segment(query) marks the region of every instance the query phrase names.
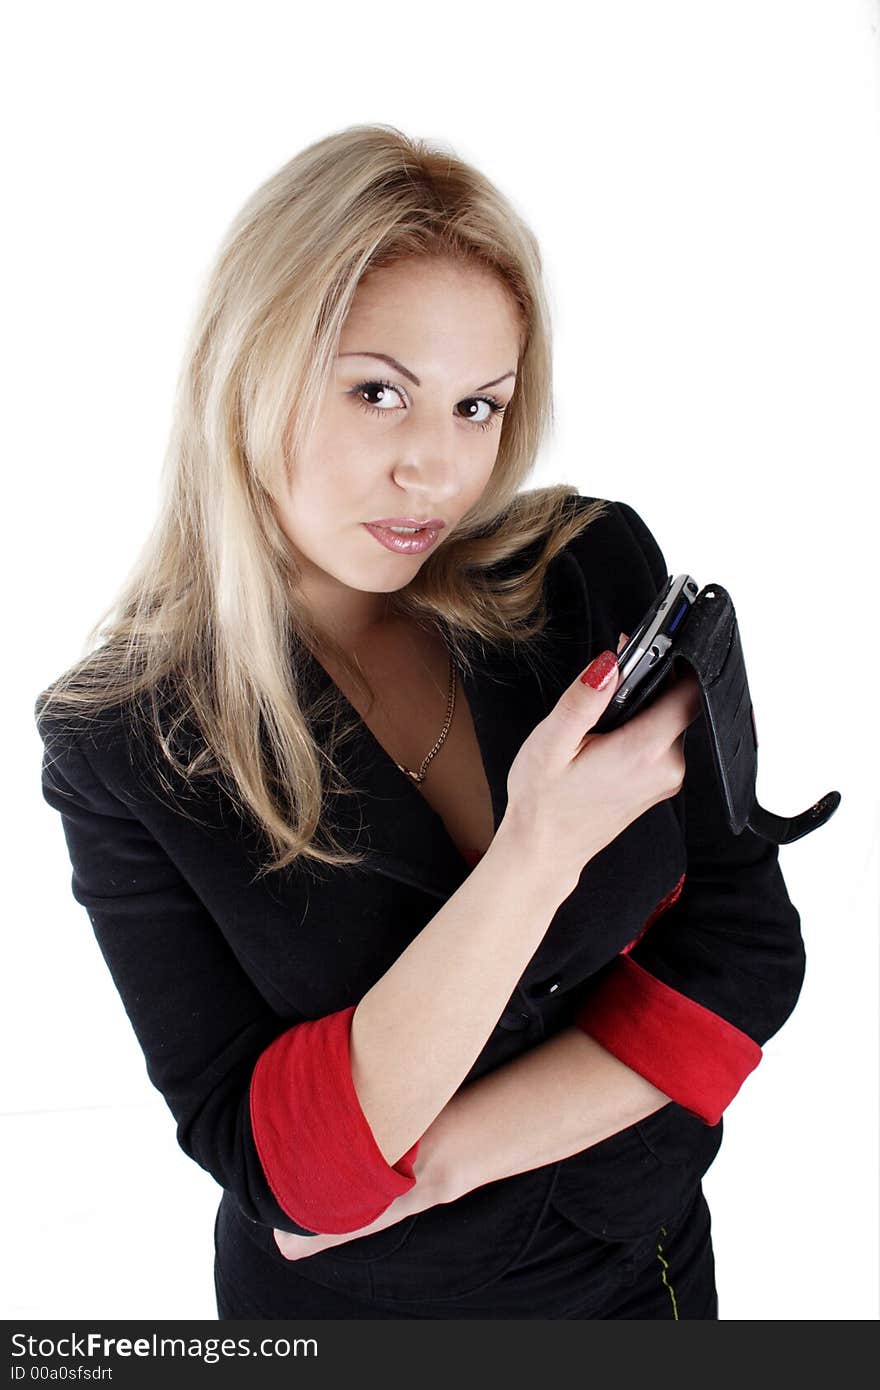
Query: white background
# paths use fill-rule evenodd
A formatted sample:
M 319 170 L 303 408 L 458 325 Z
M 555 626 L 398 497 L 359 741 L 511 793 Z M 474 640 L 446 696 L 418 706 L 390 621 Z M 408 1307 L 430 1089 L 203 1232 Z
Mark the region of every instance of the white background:
M 146 1079 L 142 1057 L 71 885 L 60 817 L 41 800 L 34 697 L 80 654 L 86 631 L 111 600 L 151 522 L 184 330 L 219 237 L 249 191 L 306 144 L 351 124 L 377 120 L 446 144 L 497 182 L 536 231 L 545 257 L 555 328 L 557 430 L 532 482 L 559 481 L 636 506 L 674 568 L 725 584 L 736 600 L 760 739 L 759 797 L 771 810 L 792 815 L 837 787 L 843 804 L 829 825 L 780 852 L 788 890 L 801 915 L 809 968 L 799 1005 L 727 1113 L 725 1143 L 705 1182 L 712 1213 L 722 1320 L 877 1319 L 878 740 L 875 642 L 877 553 L 880 74 L 878 7 L 865 0 L 546 4 L 365 7 L 345 2 L 324 8 L 261 4 L 39 5 L 9 18 L 3 96 L 8 202 L 3 222 L 5 435 L 6 749 L 2 1131 L 5 1318 L 214 1317 L 212 1224 L 220 1189 L 177 1148 L 171 1114 Z

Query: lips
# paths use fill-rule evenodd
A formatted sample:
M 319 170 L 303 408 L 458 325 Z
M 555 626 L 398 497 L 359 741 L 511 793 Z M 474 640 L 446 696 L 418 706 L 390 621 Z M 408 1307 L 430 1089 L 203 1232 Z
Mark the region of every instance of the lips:
M 392 521 L 363 523 L 366 530 L 381 544 L 390 551 L 401 554 L 416 554 L 428 550 L 436 541 L 444 522 L 433 521 L 422 526 L 413 534 L 401 534 L 390 529 L 390 525 L 403 526 L 409 525 L 418 526 L 419 522 L 393 519 Z

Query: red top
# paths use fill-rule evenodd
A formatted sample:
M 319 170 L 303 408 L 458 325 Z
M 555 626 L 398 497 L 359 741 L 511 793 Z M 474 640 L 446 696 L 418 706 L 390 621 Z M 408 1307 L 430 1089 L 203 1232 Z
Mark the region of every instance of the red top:
M 469 850 L 461 851 L 462 855 L 471 866 L 475 865 L 483 856 L 484 851 Z

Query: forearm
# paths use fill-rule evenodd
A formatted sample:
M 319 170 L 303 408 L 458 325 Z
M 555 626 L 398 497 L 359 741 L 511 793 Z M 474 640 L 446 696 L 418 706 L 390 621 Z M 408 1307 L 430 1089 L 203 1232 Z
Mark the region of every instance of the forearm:
M 413 1214 L 452 1200 L 481 1185 L 567 1158 L 634 1124 L 668 1103 L 668 1097 L 573 1026 L 459 1090 L 424 1133 L 414 1167 L 417 1185 L 399 1198 L 370 1226 L 327 1241 L 337 1243 L 380 1231 Z
M 461 886 L 360 1001 L 352 1017 L 350 1040 L 351 1074 L 358 1100 L 382 1155 L 391 1165 L 423 1136 L 460 1087 L 491 1034 L 506 1003 L 572 885 L 559 881 L 550 856 L 524 852 L 521 835 L 503 825 L 486 853 Z
M 435 1188 L 449 1193 L 448 1201 L 484 1184 L 560 1160 L 580 1152 L 621 1131 L 669 1103 L 669 1097 L 617 1059 L 574 1025 L 459 1090 L 426 1133 L 419 1152 Z

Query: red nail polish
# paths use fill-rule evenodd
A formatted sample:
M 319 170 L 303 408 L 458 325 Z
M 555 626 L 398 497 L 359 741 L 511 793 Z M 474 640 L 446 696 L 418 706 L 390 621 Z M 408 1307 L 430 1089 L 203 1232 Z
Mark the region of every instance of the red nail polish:
M 617 655 L 612 650 L 605 650 L 593 660 L 580 677 L 581 682 L 590 685 L 592 689 L 600 690 L 605 688 L 612 678 L 618 667 Z

